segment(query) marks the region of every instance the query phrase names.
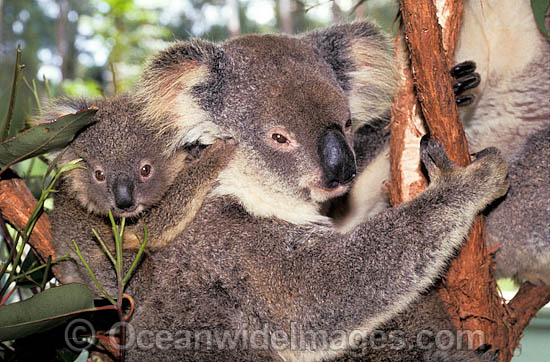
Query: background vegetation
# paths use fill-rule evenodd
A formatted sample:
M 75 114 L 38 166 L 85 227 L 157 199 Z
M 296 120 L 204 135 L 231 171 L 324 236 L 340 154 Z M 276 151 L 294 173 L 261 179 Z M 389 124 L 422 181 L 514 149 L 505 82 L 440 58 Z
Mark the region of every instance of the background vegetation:
M 0 0 L 0 97 L 0 115 L 4 115 L 7 107 L 17 44 L 21 44 L 23 52 L 24 75 L 29 82 L 36 78 L 39 95 L 44 95 L 44 76 L 49 83 L 52 95 L 91 96 L 109 95 L 129 89 L 135 82 L 147 57 L 166 46 L 169 41 L 197 37 L 217 41 L 242 33 L 259 32 L 277 32 L 296 33 L 347 18 L 357 0 L 328 1 L 324 0 L 228 0 L 159 0 L 155 1 L 139 0 Z M 396 13 L 396 8 L 387 8 L 388 0 L 367 1 L 353 14 L 374 14 L 384 26 L 388 27 Z M 14 121 L 22 126 L 38 108 L 28 87 L 23 86 L 18 99 Z

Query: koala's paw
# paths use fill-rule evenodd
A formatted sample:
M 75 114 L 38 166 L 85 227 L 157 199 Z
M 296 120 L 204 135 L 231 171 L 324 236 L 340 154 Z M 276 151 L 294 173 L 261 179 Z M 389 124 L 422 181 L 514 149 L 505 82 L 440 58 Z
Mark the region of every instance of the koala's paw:
M 470 184 L 478 189 L 481 193 L 487 197 L 486 203 L 489 203 L 496 199 L 505 195 L 509 188 L 510 184 L 507 178 L 508 172 L 508 166 L 507 162 L 501 153 L 497 148 L 491 147 L 481 151 L 476 154 L 476 158 L 466 169 Z
M 233 154 L 237 147 L 236 142 L 232 139 L 228 139 L 224 140 L 218 140 L 213 144 L 206 148 L 204 158 L 210 163 L 219 167 L 225 167 L 229 162 L 232 158 Z
M 232 139 L 220 139 L 210 145 L 208 145 L 197 143 L 191 144 L 185 147 L 185 151 L 187 152 L 186 161 L 189 162 L 195 162 L 200 159 L 204 162 L 211 163 L 222 166 L 226 166 L 236 149 L 236 142 Z
M 506 194 L 509 187 L 509 181 L 507 180 L 508 166 L 506 161 L 498 149 L 493 147 L 483 150 L 476 154 L 477 157 L 473 163 L 466 167 L 462 167 L 450 160 L 441 144 L 435 140 L 425 136 L 421 140 L 420 152 L 422 161 L 428 172 L 430 183 L 446 182 L 450 183 L 457 192 L 471 193 L 473 200 L 480 200 L 484 207 L 494 200 Z

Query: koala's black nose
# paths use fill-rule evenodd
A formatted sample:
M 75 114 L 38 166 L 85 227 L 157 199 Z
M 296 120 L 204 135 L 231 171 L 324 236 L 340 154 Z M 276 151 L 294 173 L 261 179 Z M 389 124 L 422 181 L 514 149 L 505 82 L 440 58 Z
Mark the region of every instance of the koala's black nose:
M 134 186 L 133 182 L 129 179 L 125 178 L 121 178 L 116 180 L 113 186 L 113 191 L 115 198 L 115 203 L 118 208 L 123 210 L 132 208 L 134 205 L 134 201 L 133 196 Z
M 320 159 L 323 176 L 323 181 L 324 187 L 331 189 L 344 184 L 351 182 L 355 176 L 356 170 L 355 158 L 353 152 L 348 144 L 342 131 L 336 128 L 328 128 L 320 137 L 318 143 L 318 152 Z

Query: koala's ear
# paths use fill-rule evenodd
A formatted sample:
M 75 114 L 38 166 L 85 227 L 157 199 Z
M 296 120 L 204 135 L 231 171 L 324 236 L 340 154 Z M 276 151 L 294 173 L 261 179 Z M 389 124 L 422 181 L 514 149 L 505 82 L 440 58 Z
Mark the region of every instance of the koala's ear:
M 392 45 L 390 39 L 373 24 L 366 22 L 357 22 L 357 23 L 337 25 L 306 35 L 305 40 L 313 42 L 320 54 L 333 71 L 338 82 L 348 97 L 352 116 L 355 128 L 363 124 L 385 116 L 389 109 L 393 93 L 396 87 L 397 81 L 394 65 Z
M 50 122 L 60 117 L 83 110 L 95 105 L 92 101 L 87 99 L 81 98 L 75 98 L 61 97 L 56 100 L 47 106 L 39 116 L 34 117 L 31 121 L 33 125 L 46 122 Z
M 171 140 L 170 151 L 175 151 L 179 146 L 198 141 L 205 144 L 211 144 L 223 132 L 209 120 L 208 110 L 217 108 L 222 101 L 223 73 L 227 60 L 222 49 L 213 43 L 197 40 L 193 40 L 189 42 L 177 42 L 155 56 L 149 63 L 144 72 L 136 95 L 139 102 L 143 105 L 144 119 L 154 130 L 169 134 Z

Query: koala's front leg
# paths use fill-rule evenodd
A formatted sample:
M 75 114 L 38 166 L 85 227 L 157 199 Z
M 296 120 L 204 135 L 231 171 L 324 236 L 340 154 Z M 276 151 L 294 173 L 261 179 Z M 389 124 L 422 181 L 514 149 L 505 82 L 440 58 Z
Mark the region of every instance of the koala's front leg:
M 465 239 L 477 214 L 496 198 L 502 196 L 508 189 L 506 162 L 495 148 L 480 152 L 476 161 L 467 167 L 461 167 L 450 160 L 441 145 L 435 141 L 424 138 L 421 144 L 421 155 L 431 181 L 430 186 L 414 199 L 397 207 L 389 209 L 369 219 L 348 233 L 338 234 L 329 229 L 315 228 L 302 230 L 271 220 L 253 228 L 259 235 L 245 251 L 254 255 L 246 265 L 254 268 L 247 274 L 267 277 L 258 279 L 253 289 L 263 291 L 262 299 L 272 300 L 264 306 L 279 329 L 292 324 L 299 330 L 332 331 L 336 330 L 355 331 L 364 336 L 403 310 L 438 278 Z M 286 250 L 284 241 L 293 235 L 301 235 L 300 244 L 296 249 Z M 275 252 L 265 253 L 266 240 L 277 239 L 276 245 L 268 244 Z M 298 359 L 311 357 L 295 351 L 286 351 Z M 328 342 L 335 345 L 343 342 L 336 338 Z M 265 280 L 269 281 L 269 288 L 264 287 Z
M 145 212 L 135 224 L 127 227 L 124 237 L 124 244 L 127 249 L 139 249 L 144 236 L 143 226 L 147 225 L 148 235 L 148 249 L 157 249 L 165 246 L 174 240 L 186 227 L 193 219 L 210 189 L 220 173 L 227 165 L 233 156 L 236 146 L 232 140 L 219 140 L 211 145 L 196 145 L 183 150 L 179 150 L 178 153 L 187 155 L 185 161 L 172 184 L 158 203 Z
M 493 147 L 488 148 L 481 151 L 476 154 L 476 159 L 468 167 L 461 167 L 449 159 L 440 143 L 425 136 L 421 139 L 421 159 L 428 172 L 430 180 L 430 185 L 427 189 L 434 189 L 440 186 L 448 188 L 454 185 L 457 187 L 456 191 L 462 190 L 463 194 L 459 193 L 458 197 L 471 198 L 470 204 L 479 212 L 494 200 L 506 194 L 509 187 L 509 182 L 506 177 L 508 173 L 508 166 L 506 161 L 499 150 Z

